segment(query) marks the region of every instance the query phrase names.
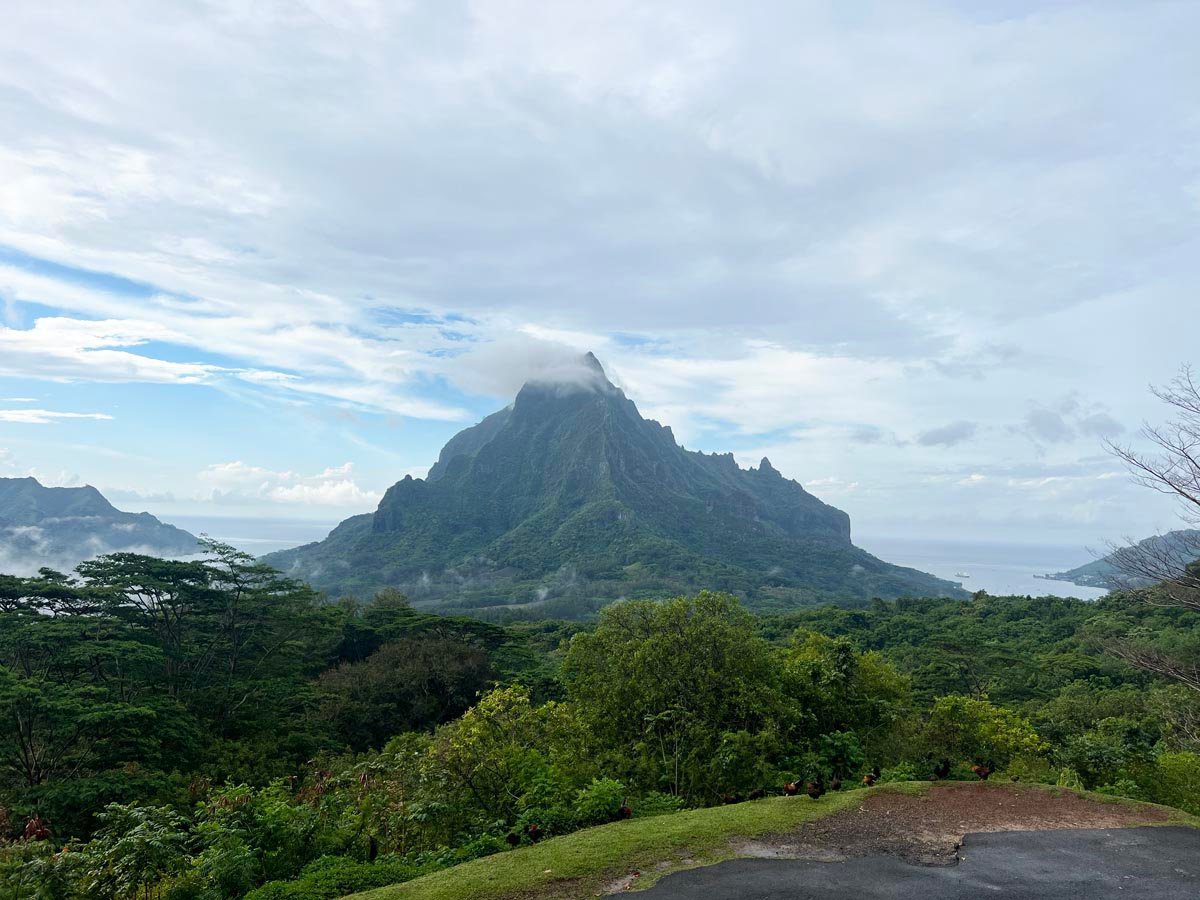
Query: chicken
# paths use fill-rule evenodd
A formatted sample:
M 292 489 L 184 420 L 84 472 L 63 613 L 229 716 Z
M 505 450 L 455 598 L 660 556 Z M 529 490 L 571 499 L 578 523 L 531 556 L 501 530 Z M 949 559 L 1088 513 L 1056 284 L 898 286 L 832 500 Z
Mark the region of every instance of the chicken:
M 787 782 L 783 787 L 784 794 L 789 797 L 797 795 L 799 789 L 796 782 Z
M 740 795 L 736 793 L 723 793 L 721 796 L 722 803 L 727 804 L 733 804 L 740 803 L 742 799 Z
M 37 841 L 50 839 L 49 822 L 34 814 L 27 822 L 23 832 L 23 839 Z
M 942 759 L 933 770 L 933 774 L 937 780 L 944 780 L 950 775 L 951 769 L 951 765 L 950 761 L 946 759 Z
M 766 795 L 766 791 L 760 788 L 752 791 L 748 794 L 748 800 L 756 800 L 764 798 Z
M 824 784 L 819 780 L 810 781 L 806 783 L 806 792 L 811 799 L 819 799 L 825 792 Z
M 986 781 L 992 772 L 992 770 L 988 765 L 982 764 L 976 764 L 971 767 L 971 771 L 982 781 Z
M 516 832 L 511 832 L 506 835 L 505 840 L 510 846 L 515 847 L 520 844 L 521 838 Z
M 830 786 L 831 791 L 840 791 L 842 787 L 842 780 L 840 776 L 836 775 L 831 779 Z
M 872 787 L 876 783 L 877 777 L 874 773 L 868 772 L 862 777 L 862 784 L 867 787 Z
M 618 810 L 618 819 L 628 819 L 632 817 L 633 813 L 632 809 L 628 804 L 623 804 Z
M 542 836 L 542 830 L 538 824 L 528 824 L 525 829 L 525 833 L 529 837 L 530 841 L 536 843 Z

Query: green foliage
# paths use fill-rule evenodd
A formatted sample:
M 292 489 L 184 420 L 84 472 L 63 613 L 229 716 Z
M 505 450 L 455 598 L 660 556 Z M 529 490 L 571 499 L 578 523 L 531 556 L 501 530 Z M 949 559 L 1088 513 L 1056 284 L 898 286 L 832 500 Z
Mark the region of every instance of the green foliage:
M 1047 748 L 1026 719 L 1011 711 L 994 705 L 987 700 L 955 695 L 938 698 L 931 709 L 924 736 L 930 757 L 941 754 L 994 768 L 1004 766 L 1015 756 L 1037 755 Z
M 478 647 L 459 641 L 429 638 L 399 640 L 382 646 L 363 661 L 345 663 L 322 674 L 319 679 L 320 715 L 332 725 L 339 738 L 353 749 L 359 751 L 382 745 L 390 736 L 406 731 L 424 729 L 449 721 L 464 712 L 494 677 L 487 653 Z
M 615 604 L 605 609 L 595 631 L 573 637 L 563 667 L 569 695 L 597 740 L 633 782 L 702 802 L 743 781 L 745 749 L 767 739 L 787 715 L 779 689 L 779 668 L 769 646 L 754 634 L 754 620 L 728 595 L 702 593 L 693 598 L 679 598 L 665 602 L 637 601 Z
M 895 766 L 884 768 L 881 772 L 879 780 L 881 784 L 900 782 L 908 782 L 922 780 L 923 776 L 919 773 L 916 764 L 908 762 L 903 762 Z
M 625 785 L 613 779 L 593 779 L 592 782 L 578 791 L 574 801 L 574 810 L 577 826 L 585 827 L 604 823 L 618 819 L 620 809 L 625 803 L 628 797 L 628 791 Z
M 1173 806 L 1195 815 L 1200 815 L 1200 754 L 1192 752 L 1162 753 L 1157 759 L 1153 779 L 1146 792 L 1153 801 Z
M 355 892 L 407 881 L 430 870 L 429 866 L 419 866 L 402 859 L 382 859 L 369 863 L 343 857 L 327 856 L 316 860 L 304 868 L 297 879 L 290 881 L 271 881 L 249 892 L 245 900 L 330 900 Z
M 1061 787 L 1066 787 L 1075 790 L 1083 790 L 1084 786 L 1081 778 L 1075 770 L 1068 766 L 1064 766 L 1059 772 L 1055 783 Z
M 659 792 L 649 792 L 636 800 L 632 808 L 633 818 L 643 818 L 657 816 L 677 812 L 685 808 L 684 800 L 676 796 Z
M 924 780 L 948 761 L 951 778 L 972 778 L 971 763 L 992 763 L 999 777 L 1088 788 L 1200 810 L 1195 699 L 1102 657 L 1086 616 L 1155 617 L 1141 605 L 981 597 L 971 601 L 882 601 L 863 611 L 828 609 L 761 619 L 727 595 L 708 593 L 662 601 L 635 600 L 608 606 L 595 625 L 532 622 L 508 627 L 420 612 L 394 591 L 371 601 L 321 605 L 309 591 L 216 544 L 207 562 L 180 564 L 125 555 L 85 567 L 83 581 L 48 572 L 35 579 L 0 578 L 0 714 L 20 727 L 0 730 L 0 895 L 55 898 L 150 896 L 180 900 L 324 897 L 398 881 L 630 815 L 637 819 L 778 792 L 784 781 L 839 778 L 853 785 L 862 772 L 880 767 L 882 782 Z M 53 840 L 10 843 L 36 815 L 35 833 L 49 826 Z M 959 651 L 972 640 L 982 648 L 977 660 Z
M 167 878 L 181 873 L 187 864 L 189 839 L 184 818 L 170 808 L 111 804 L 97 817 L 101 824 L 93 840 L 81 850 L 83 885 L 89 896 L 101 898 L 121 898 L 137 896 Z
M 1127 775 L 1153 766 L 1156 735 L 1143 729 L 1139 723 L 1125 717 L 1112 717 L 1101 720 L 1088 730 L 1068 737 L 1058 755 L 1060 759 L 1078 773 L 1085 787 L 1091 788 L 1120 780 L 1122 772 Z

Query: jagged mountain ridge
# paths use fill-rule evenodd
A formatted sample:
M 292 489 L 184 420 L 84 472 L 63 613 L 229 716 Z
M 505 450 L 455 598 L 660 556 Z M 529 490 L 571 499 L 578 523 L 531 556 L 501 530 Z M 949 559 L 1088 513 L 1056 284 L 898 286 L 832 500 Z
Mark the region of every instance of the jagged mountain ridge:
M 163 523 L 149 513 L 131 513 L 118 510 L 94 487 L 46 487 L 32 477 L 19 478 L 0 478 L 0 571 L 15 574 L 31 574 L 43 566 L 67 571 L 82 561 L 107 552 L 133 551 L 165 556 L 182 556 L 198 552 L 197 538 L 184 530 Z
M 765 458 L 758 468 L 740 469 L 731 454 L 702 454 L 679 447 L 669 427 L 641 417 L 634 403 L 607 379 L 598 361 L 590 353 L 570 383 L 527 383 L 511 405 L 450 439 L 426 479 L 406 478 L 388 489 L 375 512 L 345 520 L 322 542 L 269 555 L 267 561 L 332 593 L 369 591 L 384 585 L 398 586 L 417 600 L 464 609 L 550 603 L 558 613 L 627 596 L 658 595 L 706 587 L 736 591 L 754 606 L 793 606 L 822 599 L 858 600 L 907 594 L 955 594 L 957 587 L 926 574 L 886 564 L 851 544 L 849 517 L 782 476 Z

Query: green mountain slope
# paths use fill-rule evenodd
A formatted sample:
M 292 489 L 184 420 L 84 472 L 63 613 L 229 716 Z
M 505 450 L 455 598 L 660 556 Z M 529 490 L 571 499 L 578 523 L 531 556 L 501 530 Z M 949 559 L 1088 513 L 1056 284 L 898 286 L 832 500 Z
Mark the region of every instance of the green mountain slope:
M 32 575 L 41 565 L 68 571 L 81 561 L 108 552 L 131 551 L 164 556 L 181 556 L 198 552 L 197 538 L 187 532 L 162 522 L 148 513 L 129 513 L 116 509 L 95 487 L 52 488 L 44 486 L 32 477 L 22 478 L 0 478 L 0 571 Z
M 1117 563 L 1118 555 L 1123 551 L 1117 550 L 1087 564 L 1062 572 L 1049 574 L 1044 577 L 1085 586 L 1113 589 L 1128 587 L 1144 587 L 1154 583 L 1154 579 L 1127 574 Z M 1147 554 L 1165 560 L 1175 560 L 1181 563 L 1200 556 L 1200 529 L 1184 529 L 1146 538 L 1139 542 L 1133 553 L 1134 558 Z
M 708 588 L 732 591 L 758 607 L 793 607 L 824 599 L 861 600 L 876 596 L 958 594 L 956 586 L 928 575 L 882 562 L 851 543 L 849 517 L 782 476 L 765 458 L 758 468 L 740 469 L 731 454 L 709 455 L 681 449 L 669 428 L 641 417 L 634 403 L 608 381 L 595 357 L 588 354 L 575 384 L 525 384 L 512 405 L 452 438 L 425 480 L 408 477 L 389 488 L 374 514 L 348 518 L 322 542 L 270 555 L 266 561 L 333 593 L 364 593 L 386 585 L 400 587 L 416 601 L 463 610 L 537 608 L 539 614 L 573 615 L 614 599 Z

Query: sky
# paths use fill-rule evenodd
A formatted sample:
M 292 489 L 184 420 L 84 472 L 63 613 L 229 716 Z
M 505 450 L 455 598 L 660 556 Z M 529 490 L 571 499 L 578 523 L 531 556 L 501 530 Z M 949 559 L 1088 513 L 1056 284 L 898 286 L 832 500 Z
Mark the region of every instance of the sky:
M 1090 544 L 1172 528 L 1176 511 L 1165 499 L 1132 484 L 1102 442 L 1137 442 L 1139 425 L 1167 414 L 1147 390 L 1194 361 L 1200 261 L 1200 4 L 1185 2 L 620 2 L 303 2 L 8 2 L 0 35 L 0 475 L 34 475 L 49 485 L 95 484 L 120 507 L 161 516 L 214 515 L 330 522 L 371 509 L 391 482 L 423 474 L 451 435 L 508 402 L 524 379 L 591 349 L 646 416 L 663 421 L 689 449 L 732 451 L 744 466 L 768 455 L 777 469 L 851 515 L 856 534 Z

